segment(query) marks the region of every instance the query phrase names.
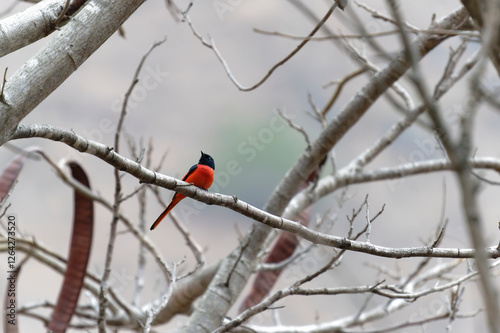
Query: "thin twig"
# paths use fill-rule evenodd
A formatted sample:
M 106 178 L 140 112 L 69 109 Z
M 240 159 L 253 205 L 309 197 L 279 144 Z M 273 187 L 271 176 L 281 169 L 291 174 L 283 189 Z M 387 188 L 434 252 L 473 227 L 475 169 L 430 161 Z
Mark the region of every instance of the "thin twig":
M 212 49 L 223 66 L 228 76 L 240 91 L 250 91 L 255 89 L 262 85 L 274 72 L 278 68 L 283 65 L 300 51 L 321 28 L 337 7 L 337 1 L 335 1 L 321 20 L 316 25 L 306 38 L 290 53 L 284 58 L 269 69 L 266 75 L 256 83 L 247 87 L 241 85 L 234 76 L 229 68 L 229 67 L 219 51 L 215 45 L 213 38 L 209 36 L 209 41 L 207 41 L 197 32 L 188 15 L 185 18 L 193 33 L 202 43 L 205 46 Z
M 315 36 L 311 37 L 295 35 L 285 33 L 276 31 L 271 31 L 254 28 L 253 31 L 260 34 L 280 37 L 295 40 L 304 40 L 309 38 L 310 41 L 330 41 L 336 39 L 361 39 L 382 37 L 389 36 L 399 33 L 398 29 L 364 34 L 334 34 L 323 36 Z M 476 32 L 441 29 L 410 29 L 410 32 L 417 34 L 418 33 L 424 33 L 440 35 L 456 36 L 460 36 L 472 38 L 480 38 L 480 34 Z
M 120 171 L 115 168 L 114 170 L 115 186 L 113 210 L 113 214 L 110 227 L 110 231 L 106 254 L 103 276 L 101 282 L 101 291 L 99 297 L 100 311 L 98 321 L 99 333 L 106 333 L 106 313 L 107 299 L 106 294 L 108 282 L 111 272 L 111 265 L 115 242 L 117 234 L 117 227 L 119 216 L 120 205 L 122 201 L 122 188 L 120 175 Z M 120 138 L 125 117 L 127 113 L 127 107 L 130 96 L 139 79 L 138 77 L 145 62 L 148 57 L 155 48 L 164 43 L 166 39 L 155 43 L 154 43 L 142 58 L 136 70 L 132 81 L 125 95 L 117 127 L 115 132 L 114 149 L 118 154 L 119 152 Z
M 135 276 L 135 285 L 134 294 L 132 300 L 132 304 L 139 307 L 141 294 L 144 286 L 144 279 L 146 263 L 146 249 L 143 244 L 139 244 L 137 269 Z M 146 226 L 146 206 L 147 202 L 146 197 L 146 186 L 141 186 L 138 190 L 138 194 L 137 196 L 139 204 L 139 228 L 144 235 L 147 229 Z M 146 161 L 146 167 L 150 167 L 152 159 L 151 155 L 153 150 L 151 139 L 149 142 L 148 153 Z M 138 153 L 134 143 L 131 137 L 128 137 L 128 143 L 129 147 L 133 154 L 138 155 Z M 144 147 L 141 151 L 141 155 L 138 159 L 143 157 L 145 151 Z
M 293 122 L 293 120 L 286 115 L 280 108 L 277 108 L 277 111 L 282 118 L 289 124 L 289 126 L 296 130 L 303 135 L 308 147 L 310 147 L 311 143 L 311 142 L 307 133 L 302 126 L 299 125 Z
M 326 116 L 327 112 L 329 112 L 332 107 L 340 94 L 344 86 L 347 82 L 364 73 L 369 69 L 365 67 L 363 67 L 349 74 L 340 80 L 337 85 L 337 88 L 334 93 L 330 99 L 326 104 L 321 112 L 322 116 Z
M 54 27 L 57 27 L 61 21 L 62 21 L 68 10 L 71 0 L 66 0 L 65 4 L 63 9 L 59 15 L 56 19 L 54 23 Z

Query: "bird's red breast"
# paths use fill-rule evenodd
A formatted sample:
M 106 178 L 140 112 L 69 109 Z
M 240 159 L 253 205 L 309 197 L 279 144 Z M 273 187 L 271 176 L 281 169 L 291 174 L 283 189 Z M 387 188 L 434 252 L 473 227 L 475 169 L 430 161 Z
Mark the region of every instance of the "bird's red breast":
M 200 159 L 198 164 L 192 166 L 182 180 L 186 182 L 190 183 L 200 188 L 207 190 L 212 184 L 214 180 L 215 165 L 214 161 L 211 156 L 202 152 L 202 155 Z M 162 213 L 153 224 L 149 230 L 154 230 L 159 224 L 168 214 L 180 201 L 186 197 L 184 194 L 175 193 L 170 203 Z
M 203 189 L 209 189 L 212 184 L 214 180 L 214 170 L 210 167 L 206 165 L 198 164 L 195 170 L 190 174 L 186 177 L 185 181 Z

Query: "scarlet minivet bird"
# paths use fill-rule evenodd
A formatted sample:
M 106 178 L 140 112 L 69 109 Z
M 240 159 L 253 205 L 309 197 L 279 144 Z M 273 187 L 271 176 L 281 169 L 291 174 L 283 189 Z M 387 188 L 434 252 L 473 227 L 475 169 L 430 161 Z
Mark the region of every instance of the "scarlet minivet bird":
M 207 190 L 212 185 L 214 178 L 214 174 L 215 166 L 213 158 L 209 155 L 201 152 L 201 157 L 198 164 L 192 166 L 182 180 L 186 182 L 190 183 L 200 188 Z M 173 197 L 170 203 L 166 208 L 156 220 L 151 227 L 150 230 L 154 230 L 159 224 L 168 214 L 180 201 L 186 197 L 186 196 L 176 192 Z

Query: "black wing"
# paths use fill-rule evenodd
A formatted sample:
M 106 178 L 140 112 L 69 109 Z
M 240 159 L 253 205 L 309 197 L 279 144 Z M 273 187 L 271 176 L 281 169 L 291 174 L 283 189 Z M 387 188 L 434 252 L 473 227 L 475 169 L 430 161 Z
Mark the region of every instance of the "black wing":
M 181 180 L 186 181 L 187 178 L 197 169 L 198 165 L 196 165 L 198 164 L 194 165 L 190 168 L 188 172 L 184 177 L 184 178 Z

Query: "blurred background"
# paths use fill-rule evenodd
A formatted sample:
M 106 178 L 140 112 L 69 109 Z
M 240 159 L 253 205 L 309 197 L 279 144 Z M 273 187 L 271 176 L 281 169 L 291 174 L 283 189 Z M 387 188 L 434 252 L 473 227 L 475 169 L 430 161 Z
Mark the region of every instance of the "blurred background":
M 122 100 L 140 60 L 153 43 L 166 38 L 166 43 L 155 49 L 146 62 L 130 101 L 124 129 L 137 146 L 147 147 L 150 139 L 153 145 L 153 166 L 166 154 L 161 173 L 180 178 L 199 159 L 200 149 L 215 158 L 217 176 L 212 190 L 231 195 L 258 207 L 264 205 L 275 187 L 306 147 L 304 136 L 284 123 L 276 111 L 280 109 L 306 130 L 313 141 L 319 134 L 322 126 L 311 116 L 311 101 L 321 109 L 337 87 L 328 84 L 353 72 L 359 66 L 330 41 L 312 41 L 257 89 L 243 93 L 232 83 L 213 51 L 201 44 L 186 23 L 175 21 L 163 1 L 149 0 L 123 26 L 125 38 L 115 34 L 68 79 L 24 120 L 23 124 L 41 123 L 72 130 L 85 137 L 112 146 Z M 422 246 L 431 238 L 443 212 L 449 221 L 442 247 L 471 247 L 466 232 L 455 179 L 451 173 L 437 173 L 398 180 L 351 186 L 342 198 L 340 191 L 324 198 L 315 206 L 315 219 L 324 215 L 336 216 L 333 234 L 344 236 L 348 230 L 347 215 L 360 206 L 368 193 L 370 212 L 374 216 L 385 203 L 385 209 L 372 228 L 371 242 L 390 247 Z M 272 66 L 291 52 L 300 41 L 255 33 L 254 28 L 306 37 L 315 25 L 289 1 L 244 1 L 214 0 L 206 2 L 195 2 L 189 12 L 190 18 L 201 37 L 211 36 L 234 76 L 244 86 L 250 86 L 259 81 Z M 9 212 L 17 215 L 18 227 L 57 253 L 67 257 L 72 217 L 72 190 L 60 180 L 45 162 L 30 160 L 25 166 L 10 201 Z M 240 238 L 254 222 L 222 207 L 202 205 L 186 198 L 175 210 L 204 250 L 208 264 L 215 263 L 235 248 Z M 305 297 L 297 296 L 278 303 L 286 306 L 278 311 L 283 325 L 296 325 L 333 320 L 356 313 L 366 302 L 366 296 Z M 334 151 L 338 167 L 343 167 L 383 134 L 401 115 L 382 97 L 340 142 Z M 371 284 L 377 281 L 379 273 L 365 263 L 377 263 L 397 272 L 408 272 L 415 268 L 421 259 L 390 260 L 348 252 L 340 265 L 308 286 L 342 286 Z M 444 157 L 430 133 L 414 125 L 367 168 L 372 169 Z M 40 146 L 55 160 L 66 158 L 80 161 L 88 173 L 93 189 L 112 202 L 114 188 L 113 168 L 93 156 L 81 154 L 61 143 L 38 139 L 12 141 L 16 147 Z M 44 300 L 56 301 L 63 276 L 31 259 L 23 269 L 18 284 L 18 303 L 24 305 Z M 119 235 L 115 248 L 111 285 L 126 297 L 132 296 L 139 244 L 125 231 Z M 186 271 L 196 262 L 172 222 L 165 221 L 153 232 L 148 234 L 161 249 L 168 262 L 187 261 L 180 269 Z M 476 155 L 498 157 L 498 130 L 500 123 L 499 112 L 485 105 L 478 112 L 475 135 Z M 434 13 L 438 18 L 461 6 L 458 0 L 432 1 L 402 1 L 402 11 L 410 23 L 421 28 L 428 27 Z M 368 33 L 375 33 L 395 29 L 390 24 L 374 18 L 351 1 L 345 12 L 336 10 L 326 25 L 335 32 L 355 33 L 350 24 L 349 11 L 355 11 L 360 16 Z M 480 204 L 488 246 L 498 244 L 499 188 L 485 185 L 481 190 Z M 103 270 L 111 213 L 96 203 L 96 226 L 89 270 L 100 276 Z M 453 38 L 434 49 L 421 63 L 427 82 L 432 87 L 439 79 L 447 61 L 450 47 L 456 47 L 461 40 Z M 444 294 L 431 296 L 390 316 L 385 322 L 430 315 L 448 305 Z M 329 259 L 332 250 L 319 248 L 312 251 L 314 260 L 300 264 L 284 273 L 277 288 L 288 286 Z M 7 78 L 55 36 L 51 36 L 0 59 L 0 72 L 8 67 Z M 453 124 L 467 101 L 467 78 L 444 97 L 440 105 Z M 153 261 L 149 258 L 143 302 L 149 302 L 165 286 Z M 330 121 L 365 83 L 368 76 L 360 76 L 348 83 L 328 116 Z M 478 332 L 485 329 L 483 313 L 454 323 L 453 332 Z M 464 313 L 473 313 L 482 307 L 475 284 L 469 282 L 461 309 Z M 20 332 L 42 332 L 43 324 L 33 319 L 18 315 Z M 147 216 L 151 224 L 164 208 L 148 192 Z M 375 64 L 383 66 L 384 58 L 372 52 L 365 41 L 351 40 Z M 396 35 L 376 39 L 391 54 L 402 49 Z M 123 212 L 132 220 L 138 219 L 138 201 L 134 196 L 122 205 Z M 307 4 L 318 17 L 322 17 L 331 5 L 326 1 L 316 1 Z M 137 179 L 124 175 L 124 193 L 132 193 L 139 185 Z M 485 75 L 485 84 L 497 90 L 499 81 L 494 69 Z M 0 165 L 6 165 L 15 154 L 3 146 L 0 150 Z M 444 332 L 445 320 L 426 324 L 427 332 Z M 370 1 L 368 5 L 382 12 L 388 12 L 383 1 Z M 187 317 L 180 317 L 158 330 L 167 330 L 181 324 Z M 225 176 L 235 161 L 239 167 L 236 176 Z M 400 80 L 418 102 L 418 96 L 408 81 Z M 273 324 L 272 315 L 266 314 L 259 319 L 261 324 Z M 7 16 L 30 6 L 20 1 Z M 463 59 L 470 57 L 479 46 L 471 43 Z M 121 145 L 122 155 L 133 158 L 124 140 Z M 0 3 L 0 13 L 10 7 L 14 0 Z M 170 200 L 172 192 L 162 189 L 164 201 Z M 466 275 L 466 264 L 452 274 Z M 407 328 L 405 332 L 420 332 L 422 327 Z M 358 218 L 357 227 L 364 227 L 364 218 Z M 178 6 L 186 9 L 189 2 L 179 1 Z M 494 173 L 483 173 L 485 177 L 496 180 Z M 238 302 L 230 315 L 237 315 Z M 323 173 L 333 170 L 329 163 Z M 5 272 L 2 268 L 0 275 L 5 282 Z M 80 301 L 89 302 L 84 294 Z M 45 315 L 51 310 L 39 310 Z

